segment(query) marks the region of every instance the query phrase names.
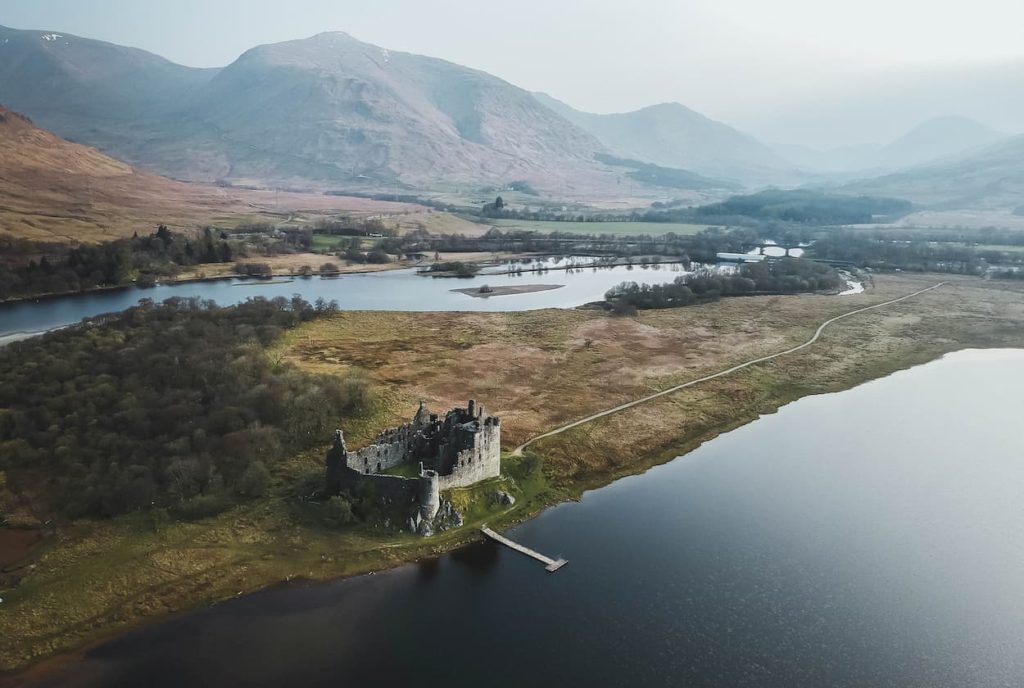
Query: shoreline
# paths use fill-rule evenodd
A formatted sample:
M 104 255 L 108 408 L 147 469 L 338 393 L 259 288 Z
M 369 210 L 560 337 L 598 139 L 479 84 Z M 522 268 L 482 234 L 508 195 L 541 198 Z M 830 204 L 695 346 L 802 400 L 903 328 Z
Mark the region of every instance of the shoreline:
M 29 302 L 82 296 L 111 291 L 137 289 L 144 291 L 161 286 L 238 279 L 250 284 L 258 284 L 282 278 L 290 278 L 290 282 L 297 278 L 336 278 L 351 274 L 363 274 L 413 268 L 421 263 L 417 262 L 404 265 L 396 264 L 392 267 L 382 267 L 354 270 L 344 270 L 334 273 L 323 274 L 316 272 L 307 275 L 294 271 L 275 272 L 268 276 L 261 277 L 233 274 L 225 274 L 202 276 L 190 276 L 178 278 L 167 278 L 156 281 L 151 287 L 143 287 L 134 282 L 129 284 L 95 286 L 84 290 L 61 292 L 53 292 L 23 296 L 5 299 L 0 299 L 0 307 L 9 304 L 14 305 Z
M 391 550 L 398 559 L 375 563 L 336 575 L 271 580 L 250 590 L 209 601 L 199 601 L 163 615 L 140 619 L 126 625 L 102 631 L 86 642 L 72 649 L 42 656 L 26 664 L 0 670 L 0 688 L 14 687 L 28 681 L 44 680 L 82 659 L 96 648 L 145 628 L 174 620 L 240 597 L 256 596 L 284 586 L 313 586 L 354 579 L 440 557 L 486 538 L 478 531 L 481 523 L 468 523 L 463 527 L 432 538 L 398 544 Z M 534 493 L 491 520 L 496 529 L 503 531 L 535 518 L 548 509 L 570 501 L 577 501 L 587 492 L 604 488 L 624 478 L 646 474 L 651 469 L 682 458 L 705 443 L 748 424 L 793 402 L 813 395 L 840 393 L 908 369 L 935 361 L 950 353 L 978 347 L 965 347 L 901 361 L 869 375 L 850 379 L 842 388 L 780 395 L 767 406 L 753 412 L 745 411 L 726 422 L 707 428 L 696 436 L 671 438 L 660 450 L 621 470 L 591 476 L 568 487 L 555 489 L 549 499 Z M 541 454 L 528 448 L 521 457 L 513 456 L 512 451 L 502 451 L 503 470 L 510 463 L 542 461 Z
M 944 331 L 941 340 L 923 333 L 920 345 L 884 351 L 865 350 L 857 345 L 858 329 L 852 324 L 825 338 L 824 342 L 800 355 L 816 358 L 834 353 L 834 347 L 850 347 L 858 356 L 843 359 L 848 365 L 824 378 L 812 367 L 807 379 L 793 380 L 773 363 L 736 373 L 732 385 L 753 391 L 749 399 L 704 416 L 698 424 L 655 435 L 656 444 L 645 446 L 619 464 L 595 465 L 561 477 L 547 470 L 557 455 L 559 438 L 551 438 L 530 446 L 520 458 L 503 451 L 502 473 L 521 488 L 514 506 L 487 517 L 492 526 L 502 530 L 532 518 L 549 507 L 578 498 L 587 491 L 608 485 L 621 478 L 638 474 L 682 456 L 707 441 L 746 424 L 797 399 L 816 394 L 838 392 L 938 358 L 949 352 L 967 348 L 1005 348 L 1010 340 L 1004 327 L 993 334 L 967 329 L 960 339 Z M 184 597 L 168 599 L 158 611 L 129 611 L 118 619 L 121 610 L 109 609 L 91 620 L 76 633 L 60 637 L 61 628 L 49 635 L 44 648 L 30 640 L 21 653 L 8 655 L 6 671 L 0 672 L 0 683 L 49 674 L 49 669 L 73 662 L 89 649 L 141 628 L 238 596 L 214 589 L 206 593 L 200 589 L 185 591 Z M 360 529 L 352 534 L 361 540 L 355 550 L 345 544 L 351 537 L 349 531 L 338 531 L 328 536 L 341 559 L 303 570 L 303 584 L 342 579 L 393 568 L 426 558 L 433 558 L 480 539 L 475 522 L 468 519 L 465 527 L 426 540 Z M 256 550 L 220 572 L 227 576 L 237 572 L 238 565 L 255 569 L 237 589 L 252 594 L 299 579 L 275 576 L 270 565 L 260 568 Z M 610 429 L 600 420 L 587 430 L 597 435 Z M 308 555 L 323 545 L 315 543 L 301 553 Z M 231 519 L 246 518 L 246 511 L 233 512 Z M 715 394 L 717 383 L 701 388 Z M 981 282 L 970 281 L 970 285 L 985 289 Z M 962 280 L 953 282 L 953 288 L 967 284 Z M 522 443 L 509 439 L 509 448 Z M 790 335 L 794 338 L 803 330 L 799 328 Z M 806 366 L 793 364 L 797 370 Z
M 29 302 L 73 297 L 134 288 L 144 291 L 154 287 L 235 279 L 256 284 L 280 278 L 337 278 L 352 274 L 368 274 L 416 268 L 431 261 L 421 261 L 399 262 L 369 266 L 361 266 L 357 269 L 344 269 L 331 273 L 320 273 L 315 271 L 307 276 L 296 270 L 273 271 L 271 275 L 263 277 L 235 274 L 220 274 L 200 276 L 191 273 L 181 277 L 160 278 L 150 287 L 143 287 L 134 282 L 128 284 L 110 285 L 101 285 L 78 291 L 50 292 L 0 299 L 0 307 Z M 587 269 L 627 265 L 626 261 L 608 265 L 566 265 L 541 268 L 532 267 L 519 270 L 515 272 L 543 272 L 556 270 Z M 506 258 L 513 261 L 518 258 L 544 259 L 548 254 L 536 254 L 512 252 Z M 502 276 L 510 273 L 505 271 L 487 272 L 482 271 L 470 277 L 481 277 L 489 275 Z M 649 262 L 648 266 L 658 265 L 681 264 L 679 260 Z M 499 261 L 483 264 L 489 268 L 502 268 L 508 264 Z M 459 277 L 448 273 L 440 273 L 436 274 L 424 273 L 424 276 L 439 277 Z M 641 263 L 633 263 L 636 267 L 641 267 Z

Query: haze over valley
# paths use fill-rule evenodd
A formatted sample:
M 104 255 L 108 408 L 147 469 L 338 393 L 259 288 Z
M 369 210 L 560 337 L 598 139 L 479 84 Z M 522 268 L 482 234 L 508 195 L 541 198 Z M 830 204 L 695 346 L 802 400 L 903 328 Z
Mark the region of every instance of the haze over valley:
M 1021 526 L 1020 380 L 1024 363 L 1024 10 L 1019 1 L 823 0 L 519 0 L 374 0 L 4 0 L 0 23 L 0 688 L 448 686 L 952 688 L 1024 685 L 1024 530 Z
M 505 187 L 520 182 L 553 199 L 679 197 L 692 204 L 739 188 L 848 186 L 933 206 L 935 183 L 958 186 L 954 205 L 988 208 L 1012 203 L 1000 189 L 1014 190 L 1013 179 L 1022 173 L 1012 152 L 1021 139 L 976 119 L 956 114 L 958 94 L 950 87 L 940 99 L 931 80 L 907 86 L 875 108 L 888 112 L 911 99 L 917 123 L 892 139 L 830 148 L 815 148 L 810 131 L 804 141 L 766 142 L 678 103 L 661 103 L 619 114 L 593 114 L 572 107 L 551 94 L 531 93 L 490 74 L 437 59 L 390 50 L 337 32 L 252 48 L 224 68 L 189 68 L 154 54 L 60 32 L 0 28 L 0 97 L 5 105 L 61 136 L 164 176 L 196 182 L 322 190 L 468 191 L 486 186 Z M 982 81 L 990 92 L 1017 93 L 1020 73 L 1001 69 Z M 636 163 L 655 165 L 677 173 L 637 175 Z M 956 174 L 957 159 L 972 159 L 972 179 Z M 836 121 L 836 131 L 852 125 Z

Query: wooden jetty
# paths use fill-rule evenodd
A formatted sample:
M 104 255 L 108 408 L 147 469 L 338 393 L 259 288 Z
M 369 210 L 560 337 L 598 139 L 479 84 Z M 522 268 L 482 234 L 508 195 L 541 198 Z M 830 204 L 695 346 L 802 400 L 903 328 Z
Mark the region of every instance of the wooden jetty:
M 569 562 L 563 559 L 554 560 L 515 542 L 497 533 L 484 525 L 481 529 L 482 533 L 489 538 L 512 549 L 530 557 L 544 564 L 547 571 L 552 572 L 556 571 Z

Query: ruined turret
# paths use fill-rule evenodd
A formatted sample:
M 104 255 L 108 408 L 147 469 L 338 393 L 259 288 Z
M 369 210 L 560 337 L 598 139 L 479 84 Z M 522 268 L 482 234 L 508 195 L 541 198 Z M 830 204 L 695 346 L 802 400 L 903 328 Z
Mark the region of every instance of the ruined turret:
M 430 415 L 428 410 L 424 401 L 420 400 L 418 409 L 413 419 L 413 424 L 417 426 L 422 426 L 428 424 L 430 419 Z
M 418 498 L 421 517 L 429 521 L 435 517 L 440 507 L 440 490 L 439 477 L 437 472 L 433 470 L 424 470 L 421 463 L 421 469 L 419 481 L 419 493 Z

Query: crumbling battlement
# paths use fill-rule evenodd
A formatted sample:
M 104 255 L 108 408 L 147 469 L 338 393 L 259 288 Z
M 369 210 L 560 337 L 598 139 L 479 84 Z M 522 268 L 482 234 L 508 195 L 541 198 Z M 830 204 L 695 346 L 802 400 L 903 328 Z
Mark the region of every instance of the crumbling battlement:
M 326 472 L 328 491 L 333 494 L 360 481 L 371 482 L 391 495 L 412 495 L 419 506 L 422 518 L 428 521 L 436 515 L 440 502 L 439 490 L 466 486 L 500 475 L 500 419 L 487 414 L 470 399 L 466 408 L 456 408 L 447 412 L 443 419 L 429 412 L 422 401 L 411 422 L 386 430 L 379 435 L 374 443 L 354 452 L 348 452 L 341 430 L 336 431 L 335 443 L 326 455 Z M 410 478 L 381 474 L 403 464 L 418 464 L 418 477 Z
M 376 474 L 406 463 L 422 463 L 425 468 L 437 471 L 442 489 L 466 486 L 482 480 L 500 475 L 500 420 L 493 416 L 487 416 L 483 407 L 478 407 L 472 399 L 466 408 L 451 409 L 442 420 L 435 414 L 429 413 L 422 402 L 412 422 L 383 431 L 374 443 L 357 451 L 348 453 L 346 467 L 365 475 Z

